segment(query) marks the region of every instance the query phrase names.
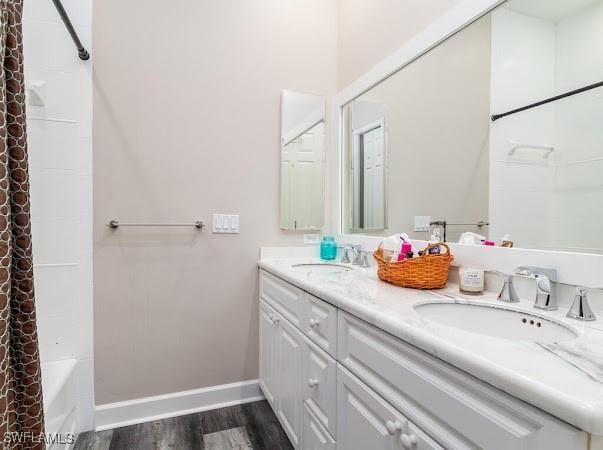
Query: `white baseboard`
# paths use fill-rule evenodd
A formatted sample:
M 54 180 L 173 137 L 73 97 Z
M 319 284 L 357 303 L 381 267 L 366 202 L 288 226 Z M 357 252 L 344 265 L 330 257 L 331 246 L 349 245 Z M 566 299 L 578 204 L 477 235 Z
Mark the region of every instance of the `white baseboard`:
M 246 381 L 150 397 L 96 406 L 95 411 L 95 430 L 99 431 L 137 424 L 167 418 L 256 401 L 265 399 L 260 389 L 258 380 Z

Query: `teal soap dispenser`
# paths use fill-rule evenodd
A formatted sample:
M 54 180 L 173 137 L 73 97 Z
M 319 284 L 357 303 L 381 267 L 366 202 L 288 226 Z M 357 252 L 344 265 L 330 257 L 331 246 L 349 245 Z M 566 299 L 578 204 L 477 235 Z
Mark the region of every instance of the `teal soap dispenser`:
M 335 260 L 337 253 L 337 245 L 333 236 L 324 236 L 321 242 L 320 247 L 320 258 L 323 260 L 330 261 Z

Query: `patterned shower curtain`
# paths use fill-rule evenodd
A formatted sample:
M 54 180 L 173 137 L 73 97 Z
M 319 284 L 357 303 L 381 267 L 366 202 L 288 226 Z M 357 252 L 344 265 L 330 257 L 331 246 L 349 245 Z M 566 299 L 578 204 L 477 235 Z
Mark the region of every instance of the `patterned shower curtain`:
M 23 0 L 0 0 L 0 232 L 0 440 L 0 449 L 45 449 L 40 366 L 34 300 L 33 269 L 27 152 L 25 118 L 25 104 L 23 64 L 22 20 Z

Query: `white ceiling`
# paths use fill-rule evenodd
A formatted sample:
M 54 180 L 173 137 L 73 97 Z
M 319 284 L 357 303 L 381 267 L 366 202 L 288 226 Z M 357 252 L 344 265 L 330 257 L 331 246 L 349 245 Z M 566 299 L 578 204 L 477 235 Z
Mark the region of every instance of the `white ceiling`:
M 603 0 L 511 0 L 504 4 L 504 7 L 523 14 L 554 22 L 557 22 L 582 10 L 595 3 Z

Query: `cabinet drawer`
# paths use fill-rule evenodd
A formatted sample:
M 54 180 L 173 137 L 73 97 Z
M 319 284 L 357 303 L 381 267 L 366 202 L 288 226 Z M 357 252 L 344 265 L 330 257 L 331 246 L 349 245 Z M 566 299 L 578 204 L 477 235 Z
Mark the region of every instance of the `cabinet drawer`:
M 303 416 L 303 429 L 302 444 L 304 450 L 336 450 L 336 445 L 335 440 L 323 426 L 313 413 L 309 410 L 307 406 L 304 406 Z
M 336 435 L 336 361 L 312 342 L 306 337 L 304 337 L 303 360 L 303 375 L 302 379 L 303 389 L 303 398 L 304 402 L 322 424 L 332 435 Z
M 260 297 L 267 302 L 284 317 L 297 327 L 301 329 L 301 319 L 303 304 L 304 292 L 300 289 L 281 279 L 261 269 L 260 274 Z
M 337 308 L 310 294 L 305 293 L 304 297 L 302 323 L 302 331 L 324 350 L 332 356 L 336 358 L 337 326 Z
M 337 374 L 337 397 L 338 407 L 337 448 L 341 450 L 366 450 L 370 449 L 389 450 L 397 450 L 401 449 L 400 433 L 408 427 L 408 420 L 353 375 L 340 365 L 338 365 Z
M 486 448 L 490 450 L 523 449 L 561 449 L 580 448 L 586 439 L 585 434 L 567 424 L 524 403 L 372 326 L 340 311 L 338 327 L 338 361 L 355 374 L 423 430 L 427 432 L 447 448 Z

